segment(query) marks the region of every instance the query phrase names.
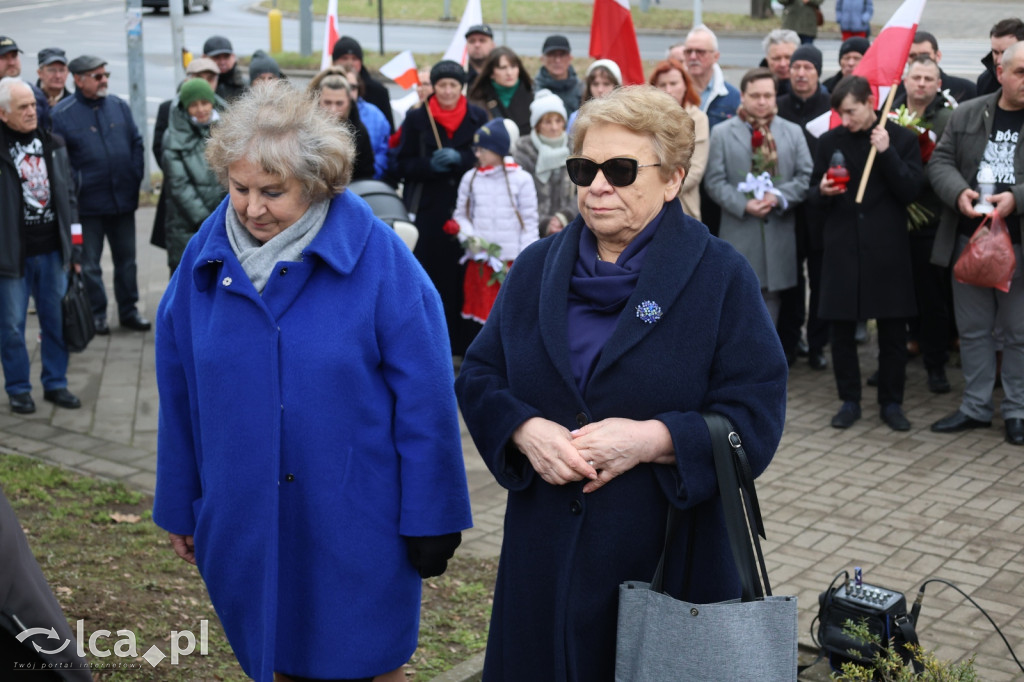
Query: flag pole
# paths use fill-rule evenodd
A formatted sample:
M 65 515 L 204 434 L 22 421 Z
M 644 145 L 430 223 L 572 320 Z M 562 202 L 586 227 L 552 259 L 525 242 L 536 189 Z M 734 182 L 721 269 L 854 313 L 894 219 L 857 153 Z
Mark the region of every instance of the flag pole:
M 872 144 L 867 160 L 864 171 L 862 175 L 855 201 L 856 204 L 861 204 L 865 193 L 867 183 L 877 152 L 877 148 Z M 897 85 L 893 84 L 890 88 L 887 98 L 880 116 L 878 127 L 884 127 L 896 93 Z

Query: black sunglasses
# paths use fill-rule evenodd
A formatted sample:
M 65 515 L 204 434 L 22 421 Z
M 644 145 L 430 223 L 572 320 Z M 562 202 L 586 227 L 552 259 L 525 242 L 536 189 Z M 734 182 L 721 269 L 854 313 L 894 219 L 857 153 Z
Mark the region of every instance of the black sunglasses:
M 635 181 L 640 168 L 661 166 L 661 164 L 641 164 L 635 159 L 627 157 L 613 157 L 599 164 L 589 159 L 581 157 L 571 157 L 566 160 L 566 167 L 571 180 L 576 186 L 588 187 L 592 184 L 598 171 L 602 172 L 608 183 L 616 187 L 625 187 L 631 185 Z

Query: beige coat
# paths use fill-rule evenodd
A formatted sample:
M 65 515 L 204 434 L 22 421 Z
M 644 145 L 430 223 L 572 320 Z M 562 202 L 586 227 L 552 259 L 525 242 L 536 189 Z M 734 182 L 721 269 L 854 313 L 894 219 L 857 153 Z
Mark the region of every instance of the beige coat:
M 699 187 L 704 174 L 707 163 L 709 151 L 710 125 L 708 117 L 699 107 L 692 105 L 687 105 L 684 110 L 694 120 L 696 142 L 690 168 L 684 180 L 679 196 L 685 213 L 697 220 L 701 220 Z

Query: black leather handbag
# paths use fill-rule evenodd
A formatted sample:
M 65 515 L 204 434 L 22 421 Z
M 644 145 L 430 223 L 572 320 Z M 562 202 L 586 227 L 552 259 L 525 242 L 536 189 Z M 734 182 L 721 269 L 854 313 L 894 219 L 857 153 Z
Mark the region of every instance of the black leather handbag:
M 61 302 L 63 319 L 63 336 L 67 349 L 71 352 L 83 352 L 95 334 L 95 326 L 90 304 L 85 287 L 84 280 L 81 274 L 72 270 L 69 275 L 68 288 Z

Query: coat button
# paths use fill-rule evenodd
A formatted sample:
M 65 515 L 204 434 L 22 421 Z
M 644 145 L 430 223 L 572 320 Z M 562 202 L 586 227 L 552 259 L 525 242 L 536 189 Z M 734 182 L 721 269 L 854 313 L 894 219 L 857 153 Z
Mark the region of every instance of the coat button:
M 279 272 L 279 275 L 283 276 L 287 274 L 288 270 L 288 268 L 286 267 L 282 267 Z
M 570 504 L 570 510 L 572 514 L 577 515 L 581 514 L 582 510 L 582 503 L 578 500 L 573 500 Z
M 222 281 L 222 285 L 226 287 L 231 285 L 232 283 L 232 278 L 230 277 L 224 277 Z
M 294 475 L 289 473 L 285 476 L 285 480 L 288 482 L 292 482 L 296 479 Z
M 589 420 L 587 416 L 584 412 L 581 412 L 576 415 L 576 421 L 578 426 L 582 427 L 588 424 Z

